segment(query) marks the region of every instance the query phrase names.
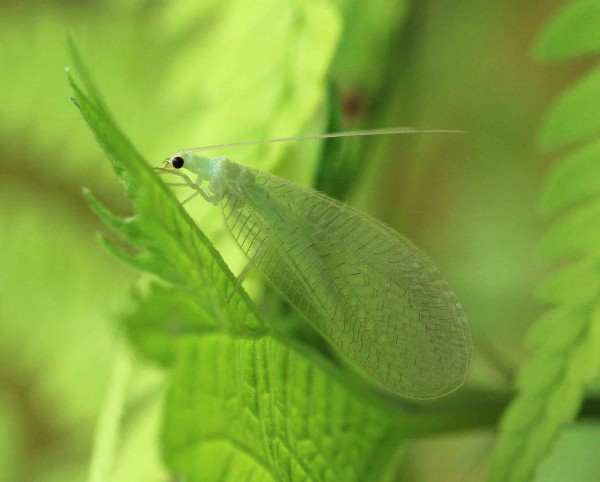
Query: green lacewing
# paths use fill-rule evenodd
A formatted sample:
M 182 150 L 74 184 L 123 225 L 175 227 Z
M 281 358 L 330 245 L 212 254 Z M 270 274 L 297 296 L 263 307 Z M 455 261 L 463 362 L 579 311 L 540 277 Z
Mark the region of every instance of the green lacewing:
M 280 295 L 292 306 L 333 346 L 361 370 L 387 389 L 404 396 L 417 399 L 429 399 L 446 395 L 461 386 L 468 372 L 472 356 L 471 336 L 464 312 L 455 293 L 431 259 L 410 241 L 378 220 L 324 194 L 273 175 L 238 164 L 225 157 L 205 157 L 201 154 L 210 149 L 311 139 L 420 132 L 460 132 L 456 131 L 420 131 L 405 127 L 275 139 L 180 150 L 164 162 L 166 166 L 156 171 L 177 175 L 183 181 L 172 185 L 190 187 L 194 192 L 184 203 L 199 195 L 213 205 L 221 205 L 226 225 L 240 248 Z

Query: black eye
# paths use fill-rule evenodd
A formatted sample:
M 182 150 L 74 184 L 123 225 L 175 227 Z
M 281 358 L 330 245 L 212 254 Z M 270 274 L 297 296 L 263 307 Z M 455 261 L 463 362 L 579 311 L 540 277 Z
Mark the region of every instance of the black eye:
M 174 168 L 178 169 L 182 168 L 184 164 L 184 160 L 182 157 L 176 156 L 171 159 L 171 164 Z

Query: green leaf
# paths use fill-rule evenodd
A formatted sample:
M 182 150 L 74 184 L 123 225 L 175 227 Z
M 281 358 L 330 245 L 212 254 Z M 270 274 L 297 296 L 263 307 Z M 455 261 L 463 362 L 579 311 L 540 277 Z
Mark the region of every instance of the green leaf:
M 359 0 L 339 0 L 340 9 L 344 19 L 344 30 L 332 68 L 336 79 L 340 84 L 343 91 L 360 104 L 365 103 L 377 94 L 383 83 L 387 80 L 385 76 L 390 72 L 385 68 L 386 62 L 396 59 L 398 45 L 393 40 L 398 28 L 402 26 L 403 20 L 407 12 L 408 3 L 404 0 L 392 2 L 385 0 L 374 0 L 370 2 L 363 2 Z M 366 107 L 358 104 L 357 108 Z
M 75 92 L 75 101 L 110 161 L 114 170 L 124 183 L 127 193 L 134 201 L 137 211 L 135 216 L 121 221 L 91 199 L 92 205 L 100 216 L 128 242 L 142 252 L 129 260 L 136 265 L 165 278 L 185 290 L 200 302 L 211 299 L 201 307 L 222 323 L 222 327 L 239 331 L 259 333 L 265 326 L 253 313 L 250 301 L 237 287 L 237 282 L 218 253 L 183 208 L 172 193 L 113 124 L 99 102 L 90 100 L 70 77 L 71 84 Z M 207 293 L 202 299 L 198 298 L 198 293 Z
M 580 0 L 566 4 L 554 17 L 545 28 L 535 44 L 533 52 L 536 57 L 542 60 L 556 60 L 574 56 L 600 52 L 600 3 L 596 0 Z
M 390 91 L 398 86 L 398 79 L 394 74 L 398 59 L 398 33 L 403 27 L 403 22 L 408 10 L 408 3 L 403 0 L 396 1 L 376 0 L 365 2 L 358 0 L 338 0 L 344 26 L 338 48 L 331 67 L 332 87 L 330 91 L 330 132 L 371 126 L 381 126 L 390 121 L 382 120 L 383 107 L 389 108 Z M 315 188 L 333 197 L 342 200 L 347 199 L 350 191 L 357 182 L 364 182 L 364 174 L 382 143 L 392 141 L 384 138 L 360 138 L 341 140 L 332 140 L 326 143 L 315 178 Z
M 567 260 L 564 266 L 541 283 L 537 291 L 538 297 L 552 307 L 529 329 L 526 340 L 535 353 L 521 368 L 517 380 L 518 393 L 506 412 L 500 425 L 500 433 L 491 466 L 490 481 L 495 482 L 527 482 L 533 479 L 538 467 L 559 435 L 576 416 L 582 404 L 587 386 L 595 379 L 600 371 L 600 222 L 600 185 L 597 180 L 600 145 L 597 141 L 579 149 L 556 168 L 550 177 L 541 201 L 542 210 L 547 214 L 562 214 L 541 241 L 541 251 L 545 258 Z M 541 143 L 544 147 L 559 147 L 571 142 L 586 140 L 600 129 L 600 120 L 597 113 L 600 108 L 600 69 L 596 69 L 563 96 L 548 115 L 542 128 Z M 598 2 L 594 9 L 589 1 L 572 4 L 549 28 L 538 44 L 545 54 L 558 56 L 581 52 L 600 39 L 597 27 L 592 34 L 590 20 L 600 14 Z M 563 41 L 569 31 L 578 31 L 579 26 L 574 23 L 577 18 L 582 21 L 580 37 L 573 41 Z M 584 19 L 587 12 L 591 19 Z
M 551 258 L 570 256 L 594 256 L 598 254 L 598 247 L 600 244 L 600 199 L 578 207 L 564 216 L 552 226 L 542 239 L 541 247 L 541 251 L 544 256 Z
M 134 295 L 135 304 L 123 318 L 123 325 L 129 340 L 139 354 L 146 358 L 166 367 L 170 366 L 174 360 L 177 345 L 182 337 L 195 337 L 217 331 L 222 328 L 203 307 L 210 304 L 209 298 L 200 303 L 183 291 L 154 282 L 144 294 L 137 290 Z M 208 295 L 207 291 L 201 291 L 198 296 Z
M 250 3 L 244 0 L 218 1 L 212 0 L 207 2 L 192 2 L 185 11 L 180 4 L 165 3 L 162 12 L 164 27 L 168 35 L 178 38 L 186 36 L 164 79 L 164 96 L 171 104 L 180 106 L 175 122 L 188 132 L 173 149 L 186 147 L 282 137 L 320 128 L 323 123 L 329 71 L 341 34 L 340 16 L 335 2 L 261 0 Z M 290 153 L 297 146 L 274 144 L 235 151 L 237 162 L 271 171 L 286 155 L 286 164 L 297 164 L 289 161 Z M 293 156 L 306 176 L 314 155 L 307 157 Z M 202 29 L 202 42 L 197 42 L 198 28 Z
M 558 271 L 551 277 L 541 282 L 536 292 L 537 297 L 543 302 L 550 304 L 551 303 L 566 307 L 578 307 L 588 305 L 596 300 L 600 292 L 600 281 L 598 277 L 599 264 L 597 260 L 590 260 L 586 259 L 566 267 Z
M 600 133 L 600 117 L 597 112 L 600 104 L 600 68 L 596 68 L 589 74 L 564 93 L 555 104 L 547 115 L 542 125 L 539 142 L 542 147 L 547 149 L 561 147 L 579 141 L 585 140 Z
M 321 369 L 308 357 L 300 355 L 273 338 L 237 337 L 216 331 L 214 318 L 228 326 L 225 316 L 241 318 L 235 326 L 247 326 L 251 311 L 244 317 L 226 307 L 225 295 L 238 296 L 242 307 L 245 299 L 225 287 L 218 291 L 215 287 L 233 281 L 218 259 L 210 259 L 211 247 L 202 245 L 205 241 L 173 196 L 156 181 L 155 176 L 104 115 L 98 104 L 92 101 L 73 83 L 80 109 L 121 176 L 138 210 L 137 216 L 124 222 L 99 210 L 108 223 L 129 242 L 144 250 L 147 256 L 172 264 L 175 268 L 159 274 L 169 273 L 168 280 L 191 290 L 204 277 L 212 276 L 211 285 L 197 288 L 199 295 L 174 296 L 172 289 L 154 287 L 127 324 L 130 329 L 139 328 L 141 319 L 159 305 L 164 312 L 183 300 L 174 319 L 193 330 L 171 343 L 161 338 L 148 352 L 160 360 L 171 360 L 173 348 L 179 355 L 166 412 L 165 431 L 165 450 L 167 461 L 172 468 L 189 476 L 190 480 L 202 480 L 199 474 L 211 474 L 211 459 L 197 459 L 207 451 L 195 452 L 196 442 L 200 446 L 228 436 L 240 438 L 241 445 L 231 445 L 227 465 L 234 474 L 248 464 L 250 454 L 253 466 L 267 463 L 267 471 L 296 481 L 299 474 L 318 476 L 318 480 L 354 480 L 363 480 L 367 473 L 377 481 L 377 473 L 388 466 L 380 460 L 384 443 L 403 433 L 390 425 L 390 416 L 371 400 L 361 398 Z M 161 313 L 154 312 L 142 336 L 132 335 L 139 347 L 146 343 Z M 281 450 L 280 457 L 268 458 L 264 450 Z M 169 326 L 171 318 L 161 320 L 163 328 Z M 151 219 L 156 209 L 161 222 Z M 186 246 L 194 248 L 192 261 Z M 389 445 L 389 450 L 395 450 L 397 442 Z M 215 300 L 225 308 L 215 308 Z M 241 465 L 229 466 L 237 459 Z M 213 304 L 203 304 L 209 298 Z M 290 431 L 285 437 L 280 431 Z M 199 460 L 204 460 L 200 471 Z
M 538 322 L 541 327 L 554 326 L 555 331 L 545 330 L 542 337 L 539 327 L 535 329 L 531 337 L 538 354 L 523 366 L 518 378 L 519 395 L 512 403 L 504 416 L 500 426 L 500 437 L 493 456 L 490 482 L 523 482 L 531 480 L 536 468 L 562 428 L 575 417 L 583 399 L 586 384 L 592 381 L 597 375 L 600 364 L 600 304 L 596 304 L 593 313 L 569 310 L 553 312 L 550 319 L 544 317 Z
M 362 397 L 336 379 L 349 380 L 340 374 L 334 376 L 322 369 L 328 364 L 297 352 L 288 345 L 264 335 L 264 326 L 254 317 L 249 299 L 235 287 L 235 280 L 220 258 L 174 197 L 113 124 L 98 102 L 89 98 L 71 78 L 78 106 L 134 202 L 138 214 L 125 220 L 112 215 L 93 200 L 92 205 L 113 229 L 138 250 L 148 259 L 142 265 L 184 291 L 184 296 L 173 295 L 173 289 L 154 287 L 126 322 L 136 344 L 152 358 L 168 363 L 177 351 L 178 360 L 165 413 L 165 454 L 170 467 L 189 475 L 190 480 L 200 480 L 200 474 L 210 473 L 210 460 L 204 459 L 201 471 L 196 457 L 188 458 L 193 444 L 212 443 L 216 437 L 242 437 L 243 447 L 234 444 L 235 451 L 244 466 L 252 457 L 252 465 L 263 464 L 268 471 L 296 480 L 297 474 L 310 474 L 320 480 L 338 480 L 331 477 L 339 472 L 344 480 L 363 480 L 366 472 L 375 477 L 388 466 L 379 457 L 394 450 L 403 432 L 392 426 L 390 414 L 371 399 Z M 150 336 L 159 322 L 157 317 L 141 327 L 141 319 L 160 304 L 163 312 L 182 302 L 175 317 L 160 320 L 166 331 L 153 342 Z M 189 330 L 185 335 L 166 339 L 172 319 Z M 281 449 L 282 459 L 265 457 L 264 449 Z M 292 445 L 281 444 L 282 430 L 290 432 L 284 441 Z M 217 436 L 218 429 L 227 432 Z M 294 467 L 294 455 L 299 465 Z
M 396 447 L 401 430 L 393 423 L 389 413 L 378 408 L 367 398 L 353 392 L 316 366 L 311 360 L 275 339 L 245 340 L 215 334 L 196 340 L 187 340 L 181 344 L 174 378 L 167 402 L 165 440 L 165 452 L 168 463 L 180 476 L 193 481 L 216 480 L 215 474 L 223 474 L 223 480 L 237 480 L 242 473 L 251 480 L 298 481 L 378 481 Z
M 137 352 L 168 368 L 169 388 L 164 415 L 162 452 L 170 469 L 190 481 L 237 480 L 239 476 L 254 480 L 371 481 L 380 480 L 387 472 L 401 441 L 416 434 L 438 432 L 458 427 L 479 426 L 495 421 L 497 410 L 427 410 L 423 407 L 395 402 L 373 390 L 373 386 L 281 332 L 272 332 L 254 315 L 253 306 L 220 257 L 177 200 L 121 133 L 104 110 L 101 102 L 87 94 L 71 79 L 78 106 L 134 203 L 136 214 L 129 218 L 121 218 L 111 213 L 88 195 L 93 208 L 127 245 L 117 248 L 117 241 L 109 242 L 120 256 L 158 276 L 165 284 L 153 284 L 137 298 L 134 307 L 124 318 L 124 326 Z
M 596 482 L 600 471 L 600 460 L 597 455 L 600 447 L 600 431 L 597 423 L 592 420 L 582 420 L 566 429 L 558 439 L 552 453 L 552 457 L 543 462 L 540 467 L 536 480 L 542 482 L 557 481 Z
M 587 200 L 590 196 L 600 196 L 600 141 L 595 141 L 577 150 L 571 154 L 553 169 L 543 191 L 540 205 L 543 214 L 554 214 L 564 208 L 569 207 L 578 202 Z

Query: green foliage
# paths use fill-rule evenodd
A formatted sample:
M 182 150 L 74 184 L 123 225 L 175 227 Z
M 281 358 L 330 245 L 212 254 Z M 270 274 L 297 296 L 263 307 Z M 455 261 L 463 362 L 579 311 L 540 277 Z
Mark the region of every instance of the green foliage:
M 127 388 L 129 384 L 132 365 L 129 354 L 122 354 L 116 360 L 105 403 L 99 420 L 95 443 L 95 449 L 91 463 L 89 481 L 94 482 L 102 482 L 107 480 L 112 472 L 118 445 L 118 439 L 124 408 L 126 404 Z
M 554 16 L 539 37 L 534 48 L 534 53 L 538 58 L 548 60 L 556 60 L 600 52 L 600 31 L 598 27 L 600 20 L 600 5 L 597 0 L 579 0 L 566 4 L 562 10 Z
M 472 406 L 457 406 L 442 410 L 428 410 L 391 401 L 353 373 L 349 373 L 319 354 L 318 347 L 308 347 L 280 330 L 275 331 L 255 315 L 254 305 L 228 269 L 222 258 L 162 180 L 132 146 L 110 117 L 75 52 L 75 62 L 86 91 L 70 76 L 75 102 L 133 202 L 136 213 L 130 218 L 117 217 L 86 192 L 90 205 L 125 244 L 103 240 L 116 256 L 136 267 L 154 274 L 159 280 L 136 292 L 134 305 L 123 318 L 123 327 L 138 355 L 168 370 L 169 387 L 164 410 L 161 449 L 170 471 L 189 480 L 247 480 L 377 481 L 386 477 L 402 440 L 414 435 L 484 424 L 494 420 L 497 408 L 474 415 Z M 113 400 L 123 399 L 123 376 L 118 376 L 114 396 L 110 396 L 99 430 L 97 450 L 109 456 L 96 455 L 96 460 L 107 460 L 115 450 L 115 422 L 109 415 L 120 416 Z M 108 472 L 107 467 L 98 463 L 92 473 L 98 477 Z
M 529 329 L 527 343 L 536 353 L 521 369 L 517 380 L 518 394 L 502 419 L 500 435 L 492 464 L 491 482 L 524 482 L 532 479 L 537 468 L 561 431 L 578 415 L 588 384 L 597 378 L 600 368 L 600 189 L 600 151 L 597 137 L 600 132 L 600 68 L 596 70 L 571 88 L 558 100 L 546 118 L 540 137 L 541 146 L 556 148 L 572 142 L 591 140 L 561 162 L 551 174 L 542 197 L 541 208 L 543 213 L 554 218 L 554 224 L 543 239 L 541 252 L 549 259 L 565 259 L 569 262 L 540 286 L 537 296 L 552 307 Z M 600 49 L 599 23 L 600 7 L 597 2 L 578 1 L 565 8 L 549 25 L 536 46 L 537 54 L 546 58 L 559 58 L 594 52 Z
M 546 117 L 541 131 L 540 144 L 546 148 L 556 148 L 571 143 L 586 140 L 600 131 L 600 118 L 597 114 L 600 103 L 600 68 L 596 68 L 564 93 Z M 536 43 L 534 53 L 540 59 L 553 60 L 591 54 L 600 52 L 600 4 L 595 0 L 578 0 L 569 4 L 553 18 Z
M 378 480 L 392 458 L 400 432 L 387 413 L 354 393 L 321 368 L 309 357 L 270 337 L 255 341 L 216 334 L 182 342 L 179 346 L 178 361 L 174 370 L 173 387 L 168 396 L 166 413 L 165 448 L 167 463 L 178 473 L 187 475 L 190 480 L 217 480 L 217 474 L 228 474 L 223 480 L 239 480 L 242 474 L 250 480 L 297 481 L 351 481 Z
M 274 480 L 365 480 L 366 474 L 378 481 L 378 472 L 388 467 L 381 459 L 384 446 L 393 452 L 402 433 L 388 411 L 368 397 L 358 396 L 319 360 L 288 341 L 268 335 L 265 326 L 254 314 L 253 306 L 220 257 L 174 196 L 114 125 L 96 98 L 88 96 L 71 80 L 79 108 L 123 183 L 136 208 L 136 215 L 126 219 L 114 216 L 88 194 L 88 198 L 96 211 L 137 252 L 129 254 L 109 243 L 115 254 L 135 266 L 153 273 L 175 288 L 154 285 L 137 303 L 137 309 L 126 318 L 126 325 L 134 346 L 152 359 L 173 366 L 173 376 L 166 406 L 163 449 L 167 462 L 174 472 L 185 475 L 191 480 L 213 480 L 217 473 L 228 473 L 224 480 L 236 480 L 240 473 L 263 481 L 262 474 L 271 474 Z M 164 319 L 160 314 L 173 313 Z
M 262 324 L 254 315 L 248 304 L 249 300 L 236 288 L 237 282 L 212 245 L 187 214 L 172 192 L 166 187 L 126 139 L 114 126 L 98 100 L 90 101 L 73 81 L 71 81 L 79 108 L 111 162 L 116 173 L 121 177 L 128 195 L 134 200 L 137 208 L 137 215 L 128 219 L 115 216 L 105 209 L 88 192 L 86 195 L 92 206 L 102 219 L 132 245 L 138 248 L 138 252 L 130 254 L 106 241 L 113 253 L 135 266 L 153 273 L 183 288 L 193 296 L 199 293 L 206 297 L 203 307 L 226 328 L 241 332 L 260 332 Z
M 134 294 L 134 304 L 130 311 L 123 318 L 123 325 L 129 340 L 140 354 L 161 366 L 168 367 L 174 363 L 176 352 L 176 341 L 187 336 L 196 337 L 200 335 L 224 330 L 204 307 L 211 305 L 210 298 L 203 298 L 206 294 L 203 290 L 193 297 L 181 290 L 173 288 L 154 282 L 146 292 L 142 293 L 138 289 Z M 201 304 L 195 300 L 198 296 L 203 297 Z
M 550 67 L 529 61 L 522 46 L 548 15 L 547 4 L 472 0 L 460 4 L 345 0 L 204 0 L 200 2 L 115 0 L 80 3 L 55 0 L 48 2 L 3 2 L 0 7 L 0 89 L 3 93 L 0 128 L 0 415 L 0 480 L 46 482 L 84 481 L 93 458 L 92 476 L 113 482 L 189 480 L 286 480 L 299 471 L 332 466 L 335 474 L 315 474 L 313 481 L 347 475 L 371 482 L 390 468 L 390 481 L 456 480 L 474 482 L 485 480 L 491 432 L 511 395 L 510 379 L 527 355 L 520 340 L 533 311 L 531 292 L 550 307 L 526 338 L 537 355 L 524 367 L 514 408 L 508 411 L 492 470 L 501 479 L 535 476 L 536 482 L 597 481 L 599 466 L 598 385 L 587 388 L 597 365 L 598 245 L 599 208 L 598 73 L 592 55 L 600 52 L 598 0 L 564 2 L 535 44 L 534 54 L 541 59 L 577 59 Z M 139 272 L 110 255 L 94 240 L 101 224 L 80 195 L 84 184 L 115 213 L 131 213 L 130 203 L 69 97 L 63 66 L 71 64 L 64 42 L 70 31 L 84 51 L 120 125 L 153 166 L 177 148 L 360 128 L 391 126 L 465 129 L 469 136 L 404 136 L 347 143 L 277 145 L 223 152 L 234 160 L 323 190 L 385 221 L 429 252 L 456 287 L 474 333 L 475 360 L 466 386 L 452 396 L 421 406 L 369 394 L 372 388 L 335 364 L 325 344 L 281 312 L 279 302 L 252 275 L 244 284 L 261 308 L 257 310 L 220 260 L 238 272 L 243 257 L 227 240 L 219 211 L 199 201 L 185 207 L 218 250 L 218 254 L 124 142 L 116 156 L 137 210 L 133 218 L 119 217 L 91 201 L 118 232 L 106 235 L 113 252 L 147 271 L 138 288 Z M 531 150 L 532 133 L 548 103 L 565 84 L 570 86 L 544 121 L 539 143 L 546 149 L 562 149 L 541 193 L 541 212 L 553 220 L 539 250 L 557 270 L 539 286 L 540 271 L 532 254 L 539 240 L 538 183 L 551 164 Z M 124 335 L 134 355 L 127 384 L 118 363 Z M 88 79 L 84 82 L 89 114 L 106 113 Z M 100 137 L 113 143 L 120 137 L 108 129 Z M 100 115 L 94 129 L 116 124 Z M 173 229 L 187 233 L 183 250 Z
M 597 134 L 600 129 L 600 119 L 597 113 L 597 107 L 600 103 L 600 68 L 596 68 L 568 90 L 557 102 L 546 118 L 541 132 L 540 143 L 544 148 L 557 148 L 575 142 L 579 142 Z

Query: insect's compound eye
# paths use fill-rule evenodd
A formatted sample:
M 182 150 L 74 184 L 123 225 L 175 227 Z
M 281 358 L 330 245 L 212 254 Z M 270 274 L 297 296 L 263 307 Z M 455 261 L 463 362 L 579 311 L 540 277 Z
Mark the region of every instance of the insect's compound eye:
M 184 160 L 183 158 L 179 156 L 176 156 L 171 159 L 171 164 L 174 168 L 178 169 L 182 168 L 184 164 Z

